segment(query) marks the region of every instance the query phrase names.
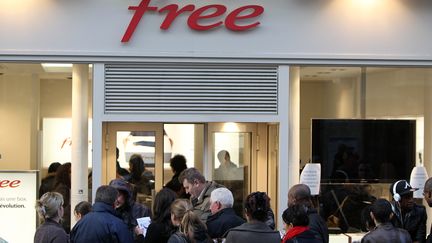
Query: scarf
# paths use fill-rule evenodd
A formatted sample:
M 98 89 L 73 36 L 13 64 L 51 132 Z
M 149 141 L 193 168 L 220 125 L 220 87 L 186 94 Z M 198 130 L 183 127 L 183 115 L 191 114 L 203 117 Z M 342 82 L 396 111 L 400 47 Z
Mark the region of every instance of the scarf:
M 293 238 L 307 230 L 309 230 L 309 227 L 305 226 L 296 226 L 287 231 L 287 232 L 283 238 L 282 242 L 284 243 L 285 242 L 288 240 Z

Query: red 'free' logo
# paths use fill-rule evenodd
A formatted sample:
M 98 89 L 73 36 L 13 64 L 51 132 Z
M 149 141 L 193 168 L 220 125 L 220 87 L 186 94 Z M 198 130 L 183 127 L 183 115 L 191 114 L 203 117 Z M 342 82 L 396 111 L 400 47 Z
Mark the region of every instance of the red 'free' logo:
M 7 188 L 5 187 L 15 188 L 19 186 L 20 186 L 21 181 L 19 180 L 0 180 L 0 188 Z
M 157 12 L 160 14 L 166 12 L 166 15 L 159 28 L 166 31 L 180 14 L 187 13 L 189 14 L 187 21 L 188 26 L 193 30 L 204 31 L 212 29 L 225 24 L 226 28 L 232 31 L 242 31 L 249 30 L 258 26 L 261 22 L 257 21 L 246 24 L 239 24 L 238 21 L 243 21 L 258 17 L 264 12 L 264 7 L 257 5 L 246 5 L 233 10 L 225 17 L 224 21 L 218 19 L 211 23 L 202 24 L 199 20 L 207 20 L 221 16 L 227 12 L 227 7 L 220 4 L 211 4 L 196 9 L 195 5 L 189 4 L 180 8 L 178 4 L 169 4 L 159 9 L 155 6 L 150 6 L 150 0 L 142 0 L 138 6 L 129 6 L 128 10 L 133 10 L 135 12 L 122 38 L 121 42 L 129 42 L 136 29 L 137 26 L 147 11 Z

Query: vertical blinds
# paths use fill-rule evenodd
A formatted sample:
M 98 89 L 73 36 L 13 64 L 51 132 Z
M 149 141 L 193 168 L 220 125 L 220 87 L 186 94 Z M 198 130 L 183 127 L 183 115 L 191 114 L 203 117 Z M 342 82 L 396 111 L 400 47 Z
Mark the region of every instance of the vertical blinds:
M 124 114 L 128 113 L 155 114 L 194 114 L 198 113 L 219 114 L 277 114 L 277 99 L 278 89 L 277 66 L 234 65 L 164 64 L 105 64 L 105 114 Z

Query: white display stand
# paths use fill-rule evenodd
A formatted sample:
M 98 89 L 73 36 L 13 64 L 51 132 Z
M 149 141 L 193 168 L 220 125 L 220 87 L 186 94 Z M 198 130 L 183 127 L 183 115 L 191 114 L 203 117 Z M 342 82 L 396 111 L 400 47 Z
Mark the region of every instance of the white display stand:
M 37 214 L 35 208 L 35 204 L 37 197 L 38 171 L 0 171 L 0 213 L 1 217 L 0 224 L 0 237 L 6 241 L 11 243 L 18 242 L 33 242 L 33 238 L 37 227 Z

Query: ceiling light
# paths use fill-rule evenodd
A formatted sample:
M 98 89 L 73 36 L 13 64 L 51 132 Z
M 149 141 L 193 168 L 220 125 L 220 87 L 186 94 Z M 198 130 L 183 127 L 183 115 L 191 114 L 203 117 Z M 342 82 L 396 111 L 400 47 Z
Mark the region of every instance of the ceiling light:
M 239 132 L 239 128 L 237 124 L 233 122 L 226 122 L 228 123 L 224 123 L 222 130 L 224 132 Z
M 72 64 L 70 63 L 41 63 L 42 67 L 45 71 L 46 72 L 72 72 Z

